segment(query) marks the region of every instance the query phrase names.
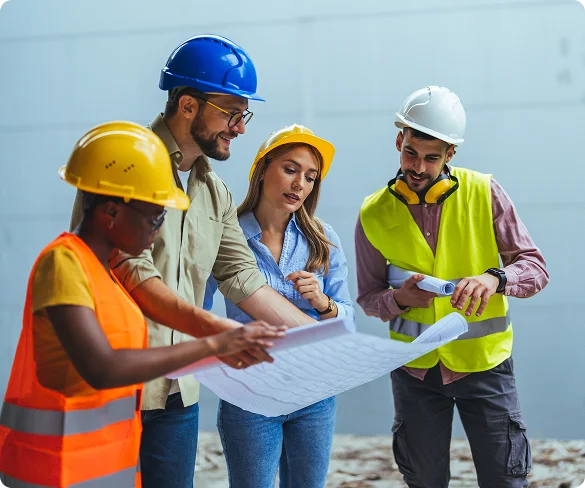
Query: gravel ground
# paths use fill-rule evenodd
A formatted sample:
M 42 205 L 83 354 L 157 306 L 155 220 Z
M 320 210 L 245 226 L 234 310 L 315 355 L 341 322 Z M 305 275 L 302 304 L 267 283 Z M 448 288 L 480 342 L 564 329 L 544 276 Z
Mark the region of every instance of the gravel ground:
M 365 437 L 345 435 L 337 435 L 334 440 L 332 456 L 326 488 L 405 488 L 391 453 L 391 437 Z M 531 440 L 533 459 L 533 467 L 529 478 L 531 488 L 575 488 L 585 486 L 585 441 L 575 441 Z M 223 488 L 228 486 L 225 462 L 217 433 L 207 432 L 200 432 L 195 481 L 196 488 Z M 468 488 L 477 487 L 469 446 L 466 440 L 457 439 L 452 442 L 451 463 L 452 480 L 449 488 Z

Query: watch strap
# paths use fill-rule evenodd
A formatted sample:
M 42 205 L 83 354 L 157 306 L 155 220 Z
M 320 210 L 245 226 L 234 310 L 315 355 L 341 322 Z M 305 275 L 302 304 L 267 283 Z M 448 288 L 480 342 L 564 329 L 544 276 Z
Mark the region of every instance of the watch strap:
M 322 311 L 315 309 L 318 314 L 321 315 L 325 315 L 332 312 L 334 309 L 334 302 L 332 298 L 327 295 L 326 295 L 329 301 L 328 307 L 324 310 Z
M 499 279 L 499 283 L 497 289 L 496 288 L 496 293 L 500 293 L 504 292 L 506 284 L 507 284 L 507 278 L 505 273 L 502 269 L 496 268 L 490 268 L 485 271 Z

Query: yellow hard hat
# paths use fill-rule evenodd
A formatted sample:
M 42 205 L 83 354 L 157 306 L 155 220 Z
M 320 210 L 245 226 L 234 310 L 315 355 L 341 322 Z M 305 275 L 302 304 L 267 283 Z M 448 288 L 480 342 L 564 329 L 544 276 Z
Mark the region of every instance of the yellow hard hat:
M 67 164 L 59 169 L 59 175 L 63 179 L 81 190 L 97 194 L 121 197 L 127 201 L 132 199 L 183 210 L 189 207 L 190 201 L 187 195 L 176 186 L 170 158 L 164 144 L 157 135 L 143 126 L 131 122 L 115 121 L 101 124 L 89 130 L 76 144 Z
M 335 151 L 335 147 L 329 142 L 314 135 L 312 131 L 306 127 L 296 124 L 292 124 L 272 133 L 261 145 L 252 165 L 249 175 L 249 180 L 251 180 L 254 171 L 257 165 L 258 161 L 273 149 L 284 144 L 295 143 L 306 143 L 316 148 L 322 156 L 322 166 L 320 175 L 320 179 L 323 180 L 330 168 Z

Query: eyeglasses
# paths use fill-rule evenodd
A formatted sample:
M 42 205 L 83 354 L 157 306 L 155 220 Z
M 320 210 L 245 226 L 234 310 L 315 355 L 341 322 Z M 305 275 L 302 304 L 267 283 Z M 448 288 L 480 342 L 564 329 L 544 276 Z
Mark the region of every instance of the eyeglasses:
M 146 215 L 143 211 L 132 205 L 128 202 L 123 202 L 124 204 L 140 214 L 145 217 L 147 221 L 152 227 L 150 233 L 154 233 L 159 230 L 163 223 L 167 212 L 166 208 L 161 212 L 157 218 L 152 218 L 148 215 Z
M 228 111 L 224 109 L 201 97 L 195 96 L 197 95 L 190 94 L 193 98 L 197 98 L 203 101 L 218 110 L 230 116 L 228 123 L 228 127 L 233 128 L 243 119 L 245 126 L 251 119 L 254 113 L 246 109 L 242 112 L 237 112 L 233 113 Z

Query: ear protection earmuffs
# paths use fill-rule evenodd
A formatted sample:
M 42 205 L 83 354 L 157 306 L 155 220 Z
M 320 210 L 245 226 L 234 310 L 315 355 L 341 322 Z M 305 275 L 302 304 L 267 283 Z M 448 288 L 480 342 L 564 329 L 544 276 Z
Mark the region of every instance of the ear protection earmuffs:
M 390 192 L 406 205 L 410 205 L 424 203 L 433 203 L 440 204 L 444 202 L 446 198 L 455 192 L 459 185 L 458 179 L 449 173 L 442 173 L 423 193 L 418 193 L 411 190 L 406 183 L 405 177 L 399 169 L 395 178 L 389 181 L 388 188 Z

